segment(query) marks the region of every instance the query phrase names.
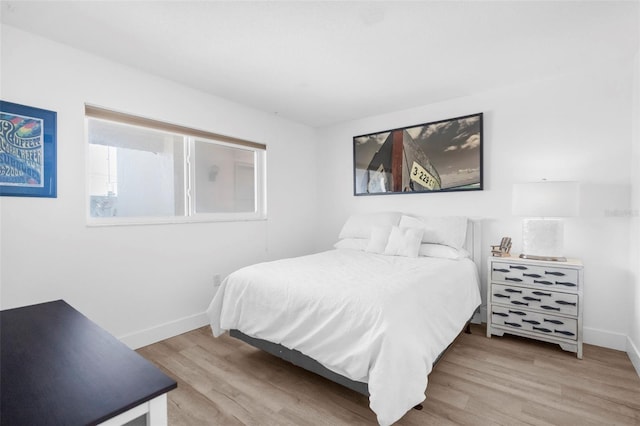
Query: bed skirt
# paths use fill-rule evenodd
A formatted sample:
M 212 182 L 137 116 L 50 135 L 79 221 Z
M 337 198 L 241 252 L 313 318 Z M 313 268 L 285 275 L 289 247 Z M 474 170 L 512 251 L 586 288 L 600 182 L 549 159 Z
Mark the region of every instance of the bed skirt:
M 368 383 L 355 381 L 332 371 L 325 367 L 317 361 L 300 352 L 269 341 L 249 336 L 235 329 L 229 330 L 229 335 L 247 343 L 252 346 L 262 350 L 309 371 L 319 375 L 352 390 L 369 397 Z M 442 357 L 458 338 L 456 338 L 437 358 L 433 364 L 434 368 Z M 465 333 L 470 334 L 470 322 L 467 322 L 464 328 Z
M 233 337 L 243 341 L 255 347 L 278 357 L 295 365 L 312 372 L 357 392 L 368 397 L 369 393 L 367 383 L 354 381 L 330 370 L 325 367 L 317 361 L 296 350 L 289 349 L 279 344 L 256 338 L 247 335 L 237 330 L 233 329 L 228 332 Z

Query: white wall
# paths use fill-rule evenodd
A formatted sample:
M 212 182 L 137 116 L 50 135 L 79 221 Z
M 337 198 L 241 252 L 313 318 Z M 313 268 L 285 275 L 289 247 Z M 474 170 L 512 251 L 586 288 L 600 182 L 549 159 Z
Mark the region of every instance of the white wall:
M 2 309 L 61 298 L 65 299 L 108 330 L 134 347 L 203 324 L 203 313 L 213 292 L 212 274 L 225 274 L 239 267 L 262 260 L 302 254 L 331 246 L 349 212 L 373 210 L 397 210 L 433 215 L 462 214 L 483 218 L 483 250 L 506 234 L 514 237 L 514 253 L 520 249 L 520 220 L 511 216 L 511 184 L 543 178 L 579 180 L 583 189 L 581 217 L 566 221 L 566 253 L 585 262 L 585 341 L 619 349 L 640 344 L 640 307 L 638 239 L 630 244 L 630 231 L 640 238 L 638 218 L 623 214 L 638 208 L 639 174 L 631 175 L 631 161 L 638 170 L 640 146 L 637 126 L 631 124 L 638 115 L 638 64 L 611 63 L 587 72 L 575 73 L 315 130 L 157 78 L 3 25 L 2 30 L 0 84 L 2 100 L 58 111 L 58 199 L 4 197 L 0 198 L 0 305 Z M 250 222 L 86 228 L 85 222 L 85 147 L 83 112 L 84 102 L 268 144 L 268 221 Z M 484 192 L 354 197 L 352 182 L 352 136 L 467 114 L 484 111 Z M 24 51 L 37 58 L 37 66 L 24 66 Z
M 632 154 L 631 159 L 632 181 L 631 207 L 630 211 L 631 223 L 631 240 L 630 261 L 633 277 L 634 291 L 631 296 L 633 305 L 627 351 L 639 375 L 640 375 L 640 50 L 635 57 L 633 86 L 632 131 Z
M 6 197 L 1 198 L 0 308 L 4 309 L 62 298 L 112 333 L 135 347 L 204 324 L 204 312 L 213 294 L 212 280 L 214 273 L 226 274 L 242 266 L 264 260 L 311 252 L 313 231 L 309 224 L 316 221 L 316 171 L 315 130 L 172 83 L 32 35 L 8 26 L 2 26 L 0 93 L 3 100 L 56 111 L 58 128 L 58 199 Z M 211 223 L 90 228 L 86 226 L 84 102 L 125 112 L 268 144 L 268 220 L 255 222 Z
M 349 213 L 358 211 L 391 210 L 434 215 L 466 215 L 484 219 L 482 245 L 486 258 L 489 245 L 498 243 L 503 235 L 514 238 L 513 252 L 519 252 L 521 241 L 521 221 L 511 215 L 511 192 L 513 183 L 540 180 L 575 180 L 580 182 L 582 195 L 580 217 L 568 220 L 565 226 L 566 255 L 582 259 L 585 265 L 584 310 L 585 341 L 619 349 L 625 349 L 633 307 L 630 299 L 632 284 L 628 255 L 630 219 L 618 213 L 629 209 L 631 136 L 632 65 L 630 61 L 622 63 L 610 63 L 588 72 L 578 72 L 430 105 L 349 122 L 321 129 L 319 157 L 321 216 L 325 219 L 318 233 L 319 249 L 330 247 Z M 484 191 L 459 193 L 353 196 L 352 136 L 470 114 L 484 111 Z

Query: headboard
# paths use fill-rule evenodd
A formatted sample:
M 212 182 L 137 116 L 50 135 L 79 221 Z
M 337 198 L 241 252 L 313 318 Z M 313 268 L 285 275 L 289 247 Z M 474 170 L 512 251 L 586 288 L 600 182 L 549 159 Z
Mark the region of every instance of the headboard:
M 478 267 L 478 271 L 480 272 L 481 260 L 481 221 L 477 219 L 468 219 L 467 226 L 467 230 L 465 242 L 463 247 L 471 254 L 471 258 Z
M 476 265 L 478 276 L 478 283 L 479 289 L 482 295 L 482 279 L 481 281 L 482 273 L 482 247 L 481 243 L 482 231 L 482 227 L 481 220 L 469 218 L 467 224 L 467 232 L 464 247 L 470 254 L 471 258 Z M 481 317 L 480 310 L 474 315 L 472 322 L 477 323 L 481 323 Z

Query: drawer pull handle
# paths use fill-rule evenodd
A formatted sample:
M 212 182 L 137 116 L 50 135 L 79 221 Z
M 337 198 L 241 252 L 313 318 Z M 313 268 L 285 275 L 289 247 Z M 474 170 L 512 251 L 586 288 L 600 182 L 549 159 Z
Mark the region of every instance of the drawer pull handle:
M 523 291 L 514 289 L 508 288 L 506 288 L 504 291 L 511 293 L 523 293 L 521 292 Z
M 492 312 L 492 315 L 496 315 L 504 317 L 508 317 L 508 314 L 500 312 Z
M 558 325 L 564 325 L 564 323 L 562 321 L 553 319 L 546 319 L 546 318 L 542 321 L 552 323 Z
M 523 297 L 524 300 L 531 301 L 536 301 L 540 302 L 541 300 L 541 299 L 528 296 Z
M 512 269 L 523 270 L 527 270 L 528 268 L 524 266 L 518 265 L 509 265 L 509 268 Z
M 507 269 L 493 268 L 493 271 L 498 272 L 502 272 L 506 273 L 510 271 Z
M 533 291 L 534 296 L 535 295 L 542 296 L 551 296 L 551 293 L 547 293 L 539 291 Z
M 562 334 L 569 336 L 575 336 L 575 334 L 571 332 L 563 330 L 560 330 L 554 329 L 554 332 Z
M 542 305 L 541 308 L 548 310 L 551 310 L 560 311 L 560 308 L 558 308 L 546 305 Z
M 576 303 L 574 302 L 569 302 L 561 300 L 556 300 L 555 303 L 563 305 L 567 305 L 576 306 Z
M 521 311 L 517 311 L 509 310 L 509 314 L 510 313 L 521 316 L 526 316 L 526 313 Z
M 498 293 L 497 293 L 493 295 L 495 296 L 493 297 L 504 298 L 510 298 L 510 296 L 509 295 L 505 295 Z
M 534 325 L 533 330 L 541 331 L 546 333 L 550 333 L 553 331 L 551 330 L 546 328 L 540 327 L 535 327 Z
M 505 281 L 512 281 L 517 282 L 521 282 L 524 280 L 517 278 L 505 277 Z
M 521 324 L 510 322 L 506 322 L 505 320 L 504 324 L 507 325 L 509 325 L 515 327 L 521 327 Z
M 561 285 L 569 287 L 576 287 L 576 284 L 574 283 L 568 282 L 564 282 L 556 281 L 555 284 L 557 285 Z
M 529 303 L 522 302 L 520 301 L 515 300 L 511 301 L 512 304 L 524 306 L 529 306 Z
M 565 276 L 565 274 L 561 272 L 553 271 L 545 271 L 545 274 L 549 275 L 558 276 Z
M 524 319 L 521 321 L 535 325 L 539 325 L 541 323 L 535 320 L 530 320 Z
M 542 276 L 538 274 L 533 274 L 533 273 L 531 274 L 523 273 L 523 277 L 524 276 L 535 278 L 541 278 Z
M 553 285 L 553 283 L 549 281 L 539 280 L 535 280 L 532 282 L 539 284 L 549 285 Z

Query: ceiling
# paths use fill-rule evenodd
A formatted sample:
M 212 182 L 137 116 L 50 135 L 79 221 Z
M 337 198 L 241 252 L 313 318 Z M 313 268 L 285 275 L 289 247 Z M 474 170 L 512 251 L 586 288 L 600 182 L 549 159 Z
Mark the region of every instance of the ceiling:
M 495 88 L 630 59 L 638 51 L 639 1 L 420 1 L 406 2 L 392 1 L 324 2 L 302 1 L 229 1 L 1 1 L 1 22 L 221 97 L 302 123 L 317 127 L 473 94 Z

